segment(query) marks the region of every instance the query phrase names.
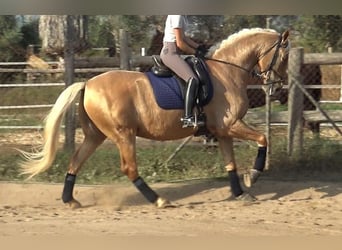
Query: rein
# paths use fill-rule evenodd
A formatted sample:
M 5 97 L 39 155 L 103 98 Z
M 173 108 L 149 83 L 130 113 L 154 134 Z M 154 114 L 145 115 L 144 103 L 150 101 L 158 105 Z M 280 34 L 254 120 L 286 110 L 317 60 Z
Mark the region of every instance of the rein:
M 206 57 L 204 57 L 204 59 L 217 62 L 220 63 L 233 66 L 247 72 L 247 73 L 252 74 L 253 74 L 254 71 L 253 70 L 249 70 L 241 66 L 230 62 L 217 59 Z

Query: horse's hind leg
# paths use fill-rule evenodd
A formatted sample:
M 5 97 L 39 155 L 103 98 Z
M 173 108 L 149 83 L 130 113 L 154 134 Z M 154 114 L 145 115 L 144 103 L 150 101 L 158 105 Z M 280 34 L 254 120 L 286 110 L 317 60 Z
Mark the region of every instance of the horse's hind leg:
M 73 190 L 75 183 L 77 173 L 79 172 L 83 164 L 103 141 L 106 137 L 100 137 L 102 138 L 96 137 L 97 138 L 87 135 L 86 136 L 83 142 L 76 152 L 73 155 L 69 164 L 67 174 L 66 174 L 62 197 L 63 202 L 70 205 L 70 207 L 75 208 L 82 206 L 73 196 Z
M 106 136 L 94 125 L 85 112 L 82 105 L 80 105 L 79 113 L 81 125 L 85 136 L 83 142 L 77 150 L 73 155 L 68 166 L 68 170 L 66 176 L 62 195 L 62 199 L 64 203 L 69 204 L 73 208 L 77 208 L 82 205 L 73 197 L 73 189 L 75 184 L 76 176 L 79 171 L 84 163 L 96 149 L 100 145 L 101 145 L 106 138 Z

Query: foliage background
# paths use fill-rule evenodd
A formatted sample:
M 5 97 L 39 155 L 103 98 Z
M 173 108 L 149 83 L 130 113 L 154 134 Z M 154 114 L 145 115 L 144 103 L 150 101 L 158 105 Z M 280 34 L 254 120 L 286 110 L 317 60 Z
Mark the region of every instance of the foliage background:
M 292 30 L 295 37 L 296 46 L 302 46 L 309 52 L 322 52 L 327 51 L 327 47 L 332 47 L 334 52 L 342 52 L 342 15 L 282 15 L 284 16 L 269 15 L 188 15 L 189 25 L 189 35 L 200 41 L 212 44 L 219 41 L 244 28 L 259 27 L 268 27 L 281 32 L 288 28 Z M 140 48 L 145 47 L 149 47 L 151 39 L 154 34 L 156 29 L 163 30 L 165 20 L 166 16 L 150 15 L 91 15 L 89 16 L 77 16 L 83 20 L 82 24 L 85 26 L 88 50 L 93 47 L 109 47 L 115 45 L 118 38 L 118 33 L 119 29 L 126 29 L 131 35 L 131 43 L 132 53 L 140 53 Z M 1 15 L 0 20 L 0 61 L 23 61 L 25 58 L 27 45 L 32 44 L 38 47 L 41 46 L 41 37 L 39 37 L 39 20 L 40 16 L 16 15 L 18 16 Z M 49 16 L 49 18 L 54 18 L 58 19 L 59 16 Z M 81 25 L 80 22 L 75 22 L 75 25 Z M 60 35 L 60 40 L 64 35 Z

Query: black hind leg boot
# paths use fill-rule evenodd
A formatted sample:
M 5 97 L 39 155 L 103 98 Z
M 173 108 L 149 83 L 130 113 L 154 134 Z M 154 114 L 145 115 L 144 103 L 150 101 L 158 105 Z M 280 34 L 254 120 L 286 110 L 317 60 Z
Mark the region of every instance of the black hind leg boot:
M 74 199 L 73 196 L 73 191 L 75 183 L 76 177 L 76 175 L 70 174 L 68 173 L 65 178 L 65 181 L 62 195 L 62 199 L 64 203 L 66 203 L 72 201 Z

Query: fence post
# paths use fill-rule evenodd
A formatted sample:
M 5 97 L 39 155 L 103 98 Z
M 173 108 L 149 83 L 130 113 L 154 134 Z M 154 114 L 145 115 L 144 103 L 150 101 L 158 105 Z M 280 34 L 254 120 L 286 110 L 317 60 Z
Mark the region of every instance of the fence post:
M 130 59 L 128 43 L 128 36 L 126 31 L 122 29 L 120 29 L 119 37 L 120 41 L 120 69 L 125 70 L 130 70 Z
M 287 152 L 289 156 L 292 156 L 293 152 L 296 151 L 297 155 L 302 153 L 303 140 L 303 126 L 302 122 L 303 112 L 303 93 L 297 85 L 302 84 L 302 78 L 300 70 L 303 63 L 304 55 L 304 48 L 292 48 L 289 55 L 288 70 L 288 82 L 289 86 L 288 99 L 288 120 L 288 135 Z
M 28 62 L 28 61 L 33 54 L 34 56 L 34 45 L 28 45 L 26 51 L 26 62 Z M 26 74 L 26 81 L 28 82 L 32 82 L 34 79 L 34 75 L 35 74 L 27 72 L 29 73 Z M 28 65 L 26 66 L 30 67 L 30 65 Z
M 265 124 L 266 128 L 265 129 L 266 137 L 268 145 L 267 155 L 266 159 L 265 168 L 267 171 L 269 168 L 271 155 L 272 151 L 271 153 L 272 146 L 271 143 L 271 99 L 269 94 L 270 88 L 270 87 L 268 84 L 264 90 L 265 92 Z M 272 21 L 272 17 L 267 17 L 266 20 L 266 28 L 269 29 L 270 29 L 271 21 Z
M 267 151 L 267 155 L 266 159 L 265 168 L 266 170 L 269 169 L 271 153 L 272 153 L 271 150 L 272 146 L 271 143 L 271 99 L 269 94 L 270 88 L 270 87 L 268 84 L 265 90 L 264 89 L 265 93 L 265 115 L 266 137 L 268 145 Z
M 65 31 L 64 57 L 65 65 L 65 74 L 64 72 L 65 87 L 72 85 L 74 81 L 74 49 L 73 45 L 74 37 L 73 20 L 73 16 L 67 15 L 67 19 Z M 75 125 L 76 121 L 75 116 L 75 105 L 73 105 L 66 111 L 65 122 L 65 138 L 64 149 L 72 153 L 75 149 Z

